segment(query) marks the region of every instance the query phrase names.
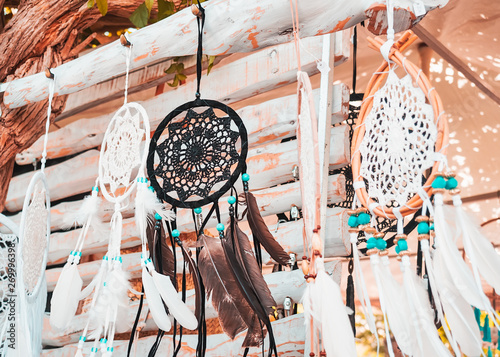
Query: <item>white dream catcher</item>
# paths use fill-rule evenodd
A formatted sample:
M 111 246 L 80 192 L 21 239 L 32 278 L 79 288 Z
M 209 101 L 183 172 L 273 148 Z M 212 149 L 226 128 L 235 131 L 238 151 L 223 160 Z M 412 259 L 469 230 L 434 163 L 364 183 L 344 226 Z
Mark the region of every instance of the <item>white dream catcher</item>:
M 4 344 L 4 353 L 8 356 L 39 356 L 42 349 L 42 330 L 47 294 L 47 287 L 45 277 L 45 271 L 49 247 L 50 231 L 50 196 L 45 174 L 47 136 L 50 125 L 51 107 L 54 91 L 54 76 L 50 72 L 49 81 L 49 96 L 44 145 L 41 162 L 41 169 L 34 174 L 28 186 L 23 206 L 20 225 L 18 234 L 19 238 L 16 251 L 16 268 L 17 278 L 15 282 L 15 341 Z M 11 242 L 16 240 L 10 237 Z M 10 229 L 15 231 L 15 227 Z
M 140 104 L 127 102 L 129 72 L 132 45 L 122 36 L 122 43 L 126 51 L 126 78 L 124 103 L 113 116 L 104 135 L 99 160 L 99 174 L 90 196 L 86 197 L 80 210 L 68 221 L 74 221 L 83 226 L 74 251 L 71 252 L 54 291 L 52 301 L 51 326 L 60 329 L 67 328 L 76 312 L 79 300 L 93 294 L 89 310 L 89 318 L 78 344 L 77 356 L 83 356 L 84 343 L 87 338 L 95 340 L 90 350 L 90 356 L 95 356 L 99 349 L 103 355 L 110 356 L 113 352 L 113 342 L 115 333 L 122 333 L 130 330 L 132 324 L 128 312 L 129 302 L 128 291 L 133 291 L 129 282 L 129 275 L 123 268 L 123 263 L 120 251 L 122 232 L 122 212 L 130 203 L 130 196 L 137 190 L 135 202 L 137 223 L 142 242 L 144 260 L 143 265 L 147 263 L 146 233 L 148 214 L 158 213 L 164 219 L 170 219 L 172 213 L 164 209 L 148 186 L 145 176 L 145 166 L 150 137 L 149 119 L 146 111 Z M 99 209 L 99 190 L 105 200 L 114 204 L 114 211 L 109 224 L 108 250 L 104 256 L 98 272 L 89 285 L 82 291 L 82 282 L 77 267 L 79 263 L 85 238 L 92 226 L 97 231 L 102 224 Z

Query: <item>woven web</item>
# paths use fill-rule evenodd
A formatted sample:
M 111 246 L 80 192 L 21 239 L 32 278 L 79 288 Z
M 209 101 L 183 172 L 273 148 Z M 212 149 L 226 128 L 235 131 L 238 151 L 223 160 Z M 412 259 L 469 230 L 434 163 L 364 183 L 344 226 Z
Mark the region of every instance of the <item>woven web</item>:
M 434 164 L 433 155 L 437 133 L 437 129 L 433 122 L 434 118 L 432 107 L 425 103 L 425 95 L 419 87 L 414 87 L 410 76 L 399 79 L 394 72 L 390 70 L 386 84 L 375 93 L 373 101 L 373 106 L 365 121 L 365 133 L 360 149 L 362 160 L 360 174 L 366 179 L 369 197 L 376 199 L 383 207 L 395 203 L 399 206 L 403 206 L 421 187 L 421 178 L 425 170 L 429 168 Z
M 9 263 L 15 263 L 15 254 L 17 238 L 14 234 L 4 234 L 0 233 L 0 334 L 3 330 L 4 324 L 9 323 L 7 319 L 9 312 L 10 306 L 9 302 L 11 297 L 15 296 L 15 280 L 16 276 L 15 267 L 10 270 L 9 267 Z M 0 336 L 0 343 L 3 342 L 6 336 Z
M 239 137 L 239 133 L 230 129 L 232 120 L 228 116 L 218 117 L 210 106 L 200 114 L 189 108 L 185 117 L 179 122 L 169 123 L 167 138 L 155 148 L 161 161 L 153 173 L 162 179 L 162 186 L 165 193 L 176 192 L 180 201 L 185 201 L 194 195 L 203 198 L 208 197 L 215 184 L 230 180 L 232 166 L 238 163 L 240 156 L 235 145 Z
M 105 150 L 101 157 L 100 162 L 102 169 L 102 175 L 101 179 L 103 184 L 109 184 L 111 192 L 115 192 L 118 187 L 122 186 L 127 187 L 130 183 L 132 171 L 141 164 L 141 141 L 143 140 L 145 132 L 141 127 L 144 118 L 141 118 L 141 114 L 135 107 L 124 105 L 115 115 L 109 127 L 106 135 Z
M 48 213 L 46 203 L 45 189 L 41 181 L 35 185 L 31 202 L 27 209 L 24 226 L 22 255 L 23 263 L 23 277 L 25 287 L 28 293 L 32 293 L 38 282 L 43 276 L 45 268 L 43 265 L 44 253 L 47 246 L 47 217 Z

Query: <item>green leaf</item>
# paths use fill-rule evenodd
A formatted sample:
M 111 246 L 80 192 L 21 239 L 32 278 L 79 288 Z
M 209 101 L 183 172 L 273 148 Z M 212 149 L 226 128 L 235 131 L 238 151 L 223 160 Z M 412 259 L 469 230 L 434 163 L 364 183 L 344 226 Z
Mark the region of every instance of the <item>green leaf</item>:
M 182 73 L 184 70 L 184 63 L 180 62 L 182 63 L 178 63 L 177 67 L 177 71 L 178 73 Z
M 169 74 L 173 74 L 177 72 L 177 65 L 178 64 L 175 63 L 171 64 L 167 70 L 165 70 L 165 73 Z
M 129 18 L 129 19 L 137 28 L 141 28 L 147 26 L 148 23 L 149 13 L 145 3 L 142 3 L 132 14 Z
M 208 60 L 207 75 L 209 74 L 214 64 L 214 63 L 216 56 L 209 56 Z
M 179 73 L 176 75 L 179 80 L 179 81 L 183 81 L 187 79 L 187 76 L 186 75 L 182 73 Z
M 107 0 L 97 0 L 97 6 L 102 16 L 105 16 L 108 10 L 108 5 Z
M 177 87 L 179 84 L 179 77 L 178 79 L 177 74 L 174 78 L 174 79 L 172 83 L 168 83 L 167 81 L 167 84 L 171 87 Z
M 94 4 L 94 0 L 88 0 L 87 4 L 87 8 L 91 9 L 92 7 L 93 9 Z
M 148 14 L 149 16 L 154 2 L 154 0 L 145 0 L 145 4 L 148 10 Z
M 158 20 L 161 20 L 175 13 L 175 6 L 173 2 L 164 0 L 157 0 L 158 6 Z

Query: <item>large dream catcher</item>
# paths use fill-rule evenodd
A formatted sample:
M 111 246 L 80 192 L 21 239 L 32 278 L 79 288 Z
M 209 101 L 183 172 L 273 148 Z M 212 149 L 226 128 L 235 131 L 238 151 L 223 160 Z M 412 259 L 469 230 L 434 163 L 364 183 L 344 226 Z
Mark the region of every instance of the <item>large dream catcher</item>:
M 193 5 L 193 12 L 197 15 L 198 29 L 197 88 L 194 101 L 183 104 L 168 114 L 158 127 L 151 140 L 147 165 L 151 186 L 160 200 L 171 205 L 174 210 L 190 209 L 198 237 L 195 260 L 181 240 L 181 233 L 176 221 L 159 223 L 161 217 L 157 217 L 155 238 L 150 240 L 149 252 L 154 254 L 145 264 L 147 270 L 142 274 L 155 276 L 154 271 L 166 266 L 173 267 L 172 277 L 176 276 L 177 263 L 169 261 L 177 259 L 175 245 L 179 246 L 184 261 L 183 276 L 187 266 L 194 282 L 196 294 L 196 304 L 193 324 L 187 313 L 180 316 L 179 306 L 171 304 L 160 290 L 160 295 L 174 320 L 174 328 L 178 321 L 183 326 L 189 329 L 198 329 L 199 340 L 196 355 L 204 356 L 206 346 L 205 299 L 210 297 L 224 332 L 232 339 L 240 332 L 248 330 L 242 347 L 246 348 L 262 346 L 265 336 L 269 336 L 269 351 L 277 356 L 277 352 L 269 316 L 276 304 L 262 276 L 261 267 L 262 263 L 260 249 L 261 244 L 279 264 L 287 265 L 290 257 L 275 240 L 262 219 L 255 198 L 249 190 L 249 176 L 246 172 L 246 158 L 248 149 L 247 134 L 243 121 L 233 109 L 217 101 L 202 99 L 200 93 L 200 84 L 202 72 L 202 42 L 205 11 L 198 2 L 198 6 Z M 145 294 L 154 318 L 160 328 L 159 337 L 171 327 L 161 323 L 166 319 L 165 308 L 158 297 L 158 291 L 144 280 Z M 248 238 L 238 226 L 238 207 L 241 203 L 247 206 L 243 214 L 247 216 L 254 240 L 255 255 Z M 204 230 L 216 218 L 219 237 L 208 236 Z M 171 245 L 159 247 L 157 242 L 162 233 L 169 234 Z M 244 191 L 238 196 L 235 187 L 240 175 Z M 174 356 L 181 348 L 181 342 L 176 340 L 174 329 Z M 202 215 L 202 206 L 212 205 L 204 219 Z M 227 205 L 218 201 L 230 191 L 231 195 L 225 197 Z M 157 350 L 159 341 L 152 347 L 151 354 Z M 184 282 L 180 288 L 184 293 L 186 288 Z M 189 212 L 182 210 L 179 214 Z
M 477 356 L 482 354 L 481 335 L 471 306 L 486 311 L 496 323 L 496 314 L 482 290 L 480 274 L 493 286 L 498 286 L 499 280 L 500 259 L 489 242 L 471 222 L 462 209 L 455 175 L 448 171 L 445 153 L 448 141 L 447 123 L 439 97 L 427 78 L 421 71 L 401 54 L 402 50 L 415 40 L 416 36 L 407 31 L 394 45 L 394 32 L 392 24 L 392 7 L 388 1 L 388 41 L 370 40 L 371 47 L 381 51 L 385 60 L 370 80 L 355 129 L 352 146 L 352 164 L 355 198 L 349 221 L 356 279 L 361 302 L 369 321 L 373 319 L 359 260 L 358 234 L 363 233 L 384 317 L 389 355 L 394 356 L 390 339 L 389 327 L 402 353 L 412 356 L 452 356 L 439 337 L 434 322 L 435 313 L 455 354 Z M 418 259 L 417 275 L 412 269 L 409 256 L 408 233 L 404 226 L 404 217 L 417 213 Z M 383 233 L 377 231 L 374 221 L 375 216 L 397 220 L 397 233 L 393 239 L 385 240 Z M 389 268 L 388 247 L 392 242 L 401 262 L 400 268 L 403 274 L 403 285 L 396 282 Z M 456 213 L 443 206 L 443 195 L 446 191 L 452 195 Z M 463 258 L 455 243 L 461 239 L 472 266 L 472 273 Z M 428 293 L 421 278 L 423 260 L 429 285 Z M 401 79 L 396 71 L 397 66 L 406 73 Z M 455 215 L 457 220 L 453 225 L 449 224 Z

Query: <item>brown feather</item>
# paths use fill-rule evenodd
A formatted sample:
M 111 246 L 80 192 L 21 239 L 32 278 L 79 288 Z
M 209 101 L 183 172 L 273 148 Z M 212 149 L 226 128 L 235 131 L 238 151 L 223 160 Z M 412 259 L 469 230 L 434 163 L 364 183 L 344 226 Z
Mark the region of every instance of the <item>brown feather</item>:
M 198 270 L 191 256 L 191 251 L 187 251 L 183 244 L 179 244 L 183 255 L 184 260 L 188 265 L 191 276 L 194 284 L 196 304 L 195 302 L 195 315 L 199 323 L 201 321 L 202 303 L 202 298 L 200 276 Z
M 245 192 L 244 195 L 247 207 L 246 212 L 248 221 L 252 234 L 276 262 L 282 265 L 290 265 L 290 257 L 288 255 L 270 232 L 260 213 L 258 205 L 254 195 L 250 192 Z
M 175 263 L 173 254 L 169 246 L 166 241 L 165 233 L 163 227 L 160 222 L 160 230 L 158 235 L 155 228 L 156 220 L 154 219 L 151 220 L 147 220 L 149 221 L 147 228 L 146 233 L 150 255 L 155 267 L 159 267 L 159 253 L 156 248 L 158 239 L 160 239 L 161 251 L 161 263 L 162 269 L 161 273 L 170 277 L 171 280 L 175 287 L 176 279 L 174 273 Z
M 224 251 L 221 242 L 218 238 L 211 237 L 201 234 L 198 240 L 198 246 L 203 247 L 199 255 L 198 265 L 205 287 L 207 299 L 212 295 L 212 304 L 218 314 L 220 323 L 224 332 L 232 339 L 240 332 L 247 329 L 248 325 L 253 326 L 253 322 L 257 318 L 255 313 L 249 305 L 234 277 L 230 272 L 230 268 L 226 260 Z M 250 346 L 259 346 L 262 338 L 258 338 L 257 343 Z
M 248 238 L 242 230 L 241 232 L 235 220 L 234 223 L 229 225 L 226 231 L 226 237 L 232 237 L 232 229 L 235 230 L 234 252 L 239 264 L 242 268 L 246 276 L 246 278 L 251 284 L 257 296 L 264 307 L 267 315 L 273 312 L 272 307 L 277 305 L 262 275 L 262 272 L 257 262 Z

